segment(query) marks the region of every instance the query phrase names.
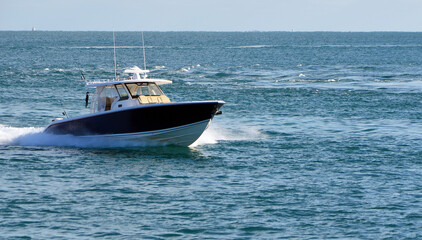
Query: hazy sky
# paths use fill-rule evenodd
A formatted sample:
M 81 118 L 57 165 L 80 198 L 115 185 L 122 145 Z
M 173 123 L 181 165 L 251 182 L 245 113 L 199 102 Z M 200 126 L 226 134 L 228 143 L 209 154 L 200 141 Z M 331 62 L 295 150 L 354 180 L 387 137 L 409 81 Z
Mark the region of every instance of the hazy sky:
M 0 0 L 0 30 L 29 30 L 34 26 L 39 30 L 96 30 L 137 31 L 141 30 L 152 31 L 263 31 L 408 31 L 422 31 L 422 0 L 113 0 Z

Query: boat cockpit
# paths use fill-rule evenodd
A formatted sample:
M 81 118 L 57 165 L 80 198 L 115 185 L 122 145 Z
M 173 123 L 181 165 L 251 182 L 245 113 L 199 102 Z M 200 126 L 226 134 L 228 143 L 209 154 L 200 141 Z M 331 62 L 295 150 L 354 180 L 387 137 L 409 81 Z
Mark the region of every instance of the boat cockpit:
M 91 104 L 91 113 L 106 111 L 127 107 L 135 106 L 144 104 L 148 104 L 171 103 L 170 99 L 163 93 L 156 83 L 150 82 L 133 82 L 131 83 L 123 83 L 100 86 L 96 87 L 96 91 L 94 94 L 95 96 Z
M 91 82 L 87 83 L 87 87 L 95 87 L 94 99 L 91 103 L 91 113 L 101 112 L 136 106 L 146 104 L 150 104 L 171 103 L 170 99 L 166 96 L 158 85 L 172 83 L 169 80 L 140 78 L 139 73 L 145 71 L 138 68 L 133 76 L 128 79 L 123 80 L 100 82 Z

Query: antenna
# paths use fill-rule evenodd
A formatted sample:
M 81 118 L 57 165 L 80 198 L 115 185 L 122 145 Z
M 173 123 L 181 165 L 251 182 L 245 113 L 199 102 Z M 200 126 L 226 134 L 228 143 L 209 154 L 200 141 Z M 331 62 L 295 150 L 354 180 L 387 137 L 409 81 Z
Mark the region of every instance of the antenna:
M 61 100 L 60 99 L 58 100 L 63 110 L 62 115 L 65 116 L 67 117 L 65 118 L 69 118 L 69 116 L 68 116 L 66 111 L 63 105 Z
M 117 81 L 117 68 L 116 57 L 116 53 L 115 38 L 115 33 L 113 28 L 113 36 L 114 52 L 114 66 L 115 78 Z
M 144 34 L 142 30 L 142 39 L 143 51 L 144 65 L 144 70 L 146 70 L 146 58 L 145 49 L 144 38 Z

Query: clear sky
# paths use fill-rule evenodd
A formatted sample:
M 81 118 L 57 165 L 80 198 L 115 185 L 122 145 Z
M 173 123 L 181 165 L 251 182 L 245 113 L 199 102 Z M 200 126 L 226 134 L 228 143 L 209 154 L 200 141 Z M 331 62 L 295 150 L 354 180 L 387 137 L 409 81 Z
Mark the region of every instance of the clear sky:
M 34 26 L 39 30 L 54 30 L 83 31 L 90 30 L 109 31 L 113 29 L 117 31 L 253 31 L 389 31 L 422 31 L 422 0 L 113 0 L 0 0 L 0 30 L 29 30 Z

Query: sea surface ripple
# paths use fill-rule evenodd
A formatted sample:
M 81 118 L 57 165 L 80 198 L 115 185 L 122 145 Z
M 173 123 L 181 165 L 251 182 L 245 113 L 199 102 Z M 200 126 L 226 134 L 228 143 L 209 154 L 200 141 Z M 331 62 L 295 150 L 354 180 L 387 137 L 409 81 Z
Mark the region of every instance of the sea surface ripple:
M 114 77 L 112 32 L 0 32 L 0 186 L 0 239 L 283 239 L 422 239 L 422 33 L 386 32 L 369 33 L 299 32 L 145 32 L 147 66 L 153 77 L 173 80 L 173 85 L 162 86 L 172 101 L 224 100 L 223 114 L 215 118 L 211 126 L 193 147 L 184 147 L 112 142 L 103 139 L 87 140 L 72 136 L 56 136 L 43 133 L 44 127 L 65 110 L 71 117 L 89 112 L 84 108 L 85 92 L 84 83 L 79 80 L 81 71 L 90 79 Z M 116 32 L 118 70 L 143 64 L 140 32 Z

